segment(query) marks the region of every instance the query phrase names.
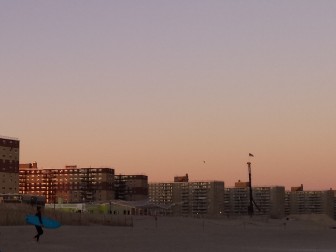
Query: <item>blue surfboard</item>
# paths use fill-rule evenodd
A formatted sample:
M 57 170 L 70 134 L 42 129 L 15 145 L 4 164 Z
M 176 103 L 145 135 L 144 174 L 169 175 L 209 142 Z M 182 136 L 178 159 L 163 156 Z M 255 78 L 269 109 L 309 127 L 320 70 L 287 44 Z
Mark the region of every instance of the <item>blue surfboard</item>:
M 51 229 L 59 228 L 61 226 L 60 222 L 57 221 L 47 217 L 42 217 L 42 223 L 43 227 Z M 27 215 L 26 217 L 26 221 L 27 223 L 32 225 L 41 226 L 41 225 L 40 221 L 38 217 L 34 215 Z

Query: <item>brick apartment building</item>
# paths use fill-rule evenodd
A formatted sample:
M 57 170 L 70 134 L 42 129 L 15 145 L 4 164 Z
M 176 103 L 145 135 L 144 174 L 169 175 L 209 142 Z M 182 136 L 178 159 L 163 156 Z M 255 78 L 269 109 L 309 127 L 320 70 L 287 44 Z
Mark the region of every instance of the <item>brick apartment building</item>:
M 98 201 L 106 201 L 114 199 L 114 169 L 110 168 L 77 168 L 77 166 L 66 166 L 65 168 L 55 169 L 39 169 L 36 162 L 34 163 L 20 164 L 19 175 L 19 190 L 21 194 L 27 194 L 45 196 L 47 203 L 83 203 Z

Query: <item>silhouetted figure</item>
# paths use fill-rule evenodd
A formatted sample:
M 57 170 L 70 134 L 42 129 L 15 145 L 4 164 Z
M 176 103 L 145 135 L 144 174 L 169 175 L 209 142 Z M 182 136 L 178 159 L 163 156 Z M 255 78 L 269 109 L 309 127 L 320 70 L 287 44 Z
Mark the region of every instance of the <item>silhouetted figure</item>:
M 38 217 L 41 224 L 40 226 L 36 225 L 35 224 L 36 231 L 37 229 L 37 233 L 34 237 L 34 240 L 35 238 L 38 243 L 39 239 L 39 238 L 43 233 L 42 225 L 43 226 L 42 220 L 41 207 L 39 206 L 37 206 L 37 211 L 35 215 L 36 216 Z

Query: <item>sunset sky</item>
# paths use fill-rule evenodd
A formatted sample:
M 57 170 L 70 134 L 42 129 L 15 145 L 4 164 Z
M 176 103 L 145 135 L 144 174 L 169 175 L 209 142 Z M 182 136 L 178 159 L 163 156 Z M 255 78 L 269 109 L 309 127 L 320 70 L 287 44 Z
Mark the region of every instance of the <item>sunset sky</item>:
M 294 0 L 273 1 L 175 0 L 169 1 L 155 0 L 137 1 L 33 0 L 21 1 L 0 1 L 0 56 L 1 118 L 0 135 L 20 138 L 20 163 L 37 161 L 41 168 L 57 168 L 76 164 L 80 167 L 113 167 L 117 174 L 148 174 L 150 182 L 171 181 L 174 176 L 188 173 L 191 180 L 225 180 L 225 186 L 233 186 L 235 181 L 248 179 L 246 162 L 250 160 L 252 164 L 254 185 L 283 185 L 287 188 L 303 184 L 305 189 L 336 189 L 336 1 Z M 248 153 L 253 153 L 255 157 L 249 160 Z

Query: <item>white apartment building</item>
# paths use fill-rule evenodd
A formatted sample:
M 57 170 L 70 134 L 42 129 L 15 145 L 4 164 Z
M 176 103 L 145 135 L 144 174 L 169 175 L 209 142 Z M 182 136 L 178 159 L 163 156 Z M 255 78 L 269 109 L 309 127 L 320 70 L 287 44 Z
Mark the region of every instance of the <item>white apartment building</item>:
M 285 203 L 286 215 L 295 214 L 326 214 L 333 218 L 335 213 L 334 206 L 334 202 L 335 198 L 333 190 L 319 191 L 307 191 L 299 190 L 297 191 L 290 191 L 286 192 Z
M 285 188 L 282 186 L 262 186 L 258 187 L 252 187 L 253 197 L 255 203 L 254 208 L 254 213 L 257 215 L 268 215 L 274 218 L 280 218 L 284 217 L 285 213 Z M 225 207 L 225 215 L 231 216 L 248 215 L 248 208 L 250 200 L 248 183 L 241 184 L 240 181 L 238 185 L 236 182 L 236 187 L 230 188 L 226 188 L 224 197 Z
M 224 182 L 220 181 L 203 181 L 199 182 L 185 182 L 163 183 L 149 183 L 149 198 L 150 202 L 158 205 L 162 205 L 169 208 L 169 213 L 175 215 L 189 216 L 190 215 L 198 216 L 211 215 L 219 215 L 223 214 L 224 208 Z

